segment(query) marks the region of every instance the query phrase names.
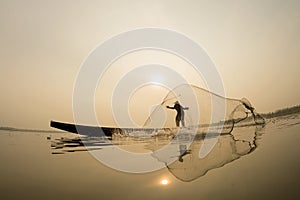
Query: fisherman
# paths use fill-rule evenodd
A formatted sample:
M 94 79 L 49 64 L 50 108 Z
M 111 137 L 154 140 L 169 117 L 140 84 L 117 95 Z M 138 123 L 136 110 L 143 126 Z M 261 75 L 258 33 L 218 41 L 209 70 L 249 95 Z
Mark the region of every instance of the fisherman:
M 165 106 L 169 109 L 175 109 L 177 112 L 176 118 L 175 119 L 177 128 L 178 127 L 180 126 L 180 120 L 183 128 L 184 126 L 185 128 L 184 114 L 184 110 L 188 110 L 190 108 L 186 107 L 182 107 L 177 100 L 176 102 L 175 102 L 173 107 L 167 106 Z

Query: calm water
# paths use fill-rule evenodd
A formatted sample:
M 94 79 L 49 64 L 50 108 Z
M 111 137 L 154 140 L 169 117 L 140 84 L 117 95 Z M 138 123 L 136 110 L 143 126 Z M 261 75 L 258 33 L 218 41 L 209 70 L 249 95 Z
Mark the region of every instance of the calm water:
M 40 133 L 32 132 L 0 131 L 0 139 L 1 147 L 0 156 L 1 160 L 0 171 L 0 191 L 3 199 L 22 199 L 26 198 L 35 199 L 298 199 L 300 186 L 299 181 L 300 160 L 299 156 L 300 144 L 300 115 L 293 115 L 269 120 L 265 127 L 244 127 L 236 128 L 231 135 L 220 136 L 214 148 L 204 159 L 199 159 L 199 151 L 203 142 L 201 137 L 197 138 L 186 151 L 182 151 L 185 147 L 173 141 L 172 145 L 179 150 L 168 157 L 162 157 L 152 154 L 154 160 L 167 161 L 171 159 L 175 160 L 170 164 L 159 162 L 164 168 L 153 172 L 139 174 L 125 173 L 110 168 L 102 164 L 74 140 L 63 140 L 59 138 L 74 138 L 74 135 L 63 133 Z M 110 151 L 116 147 L 129 151 L 143 153 L 152 152 L 160 148 L 169 142 L 169 137 L 140 139 L 122 138 L 113 140 L 113 146 L 102 140 L 90 140 L 87 148 L 95 152 L 99 151 L 103 152 Z M 180 152 L 185 152 L 182 156 Z

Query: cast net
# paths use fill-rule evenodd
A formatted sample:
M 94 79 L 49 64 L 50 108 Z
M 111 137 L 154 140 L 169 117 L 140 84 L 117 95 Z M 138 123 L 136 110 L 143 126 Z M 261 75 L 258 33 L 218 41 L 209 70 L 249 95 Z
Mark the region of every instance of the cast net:
M 256 112 L 255 108 L 250 103 L 246 98 L 238 99 L 226 98 L 199 87 L 186 84 L 185 85 L 181 85 L 169 92 L 160 104 L 155 106 L 150 115 L 144 124 L 144 128 L 157 128 L 174 130 L 178 130 L 178 127 L 184 127 L 185 131 L 190 130 L 199 133 L 215 133 L 224 134 L 229 133 L 233 130 L 234 126 L 243 126 L 259 124 L 264 124 L 265 122 L 264 118 Z

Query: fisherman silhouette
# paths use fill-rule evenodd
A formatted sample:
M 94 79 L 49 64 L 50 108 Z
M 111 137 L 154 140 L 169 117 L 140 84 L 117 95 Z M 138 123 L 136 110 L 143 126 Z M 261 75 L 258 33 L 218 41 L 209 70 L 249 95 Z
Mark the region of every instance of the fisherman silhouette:
M 165 106 L 169 109 L 175 109 L 177 112 L 176 118 L 175 119 L 177 128 L 178 127 L 180 126 L 180 120 L 183 128 L 184 126 L 185 128 L 184 114 L 184 110 L 188 110 L 190 108 L 186 107 L 182 107 L 177 100 L 176 102 L 175 102 L 173 107 L 167 106 Z

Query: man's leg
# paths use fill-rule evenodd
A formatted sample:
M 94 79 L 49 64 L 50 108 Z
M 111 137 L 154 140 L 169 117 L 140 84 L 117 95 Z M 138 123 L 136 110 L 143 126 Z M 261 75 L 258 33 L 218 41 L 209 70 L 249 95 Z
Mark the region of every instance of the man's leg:
M 180 125 L 180 116 L 177 115 L 176 118 L 176 126 L 179 127 Z
M 184 119 L 181 119 L 182 126 L 185 127 L 185 124 Z
M 176 126 L 179 127 L 180 120 L 176 119 Z

